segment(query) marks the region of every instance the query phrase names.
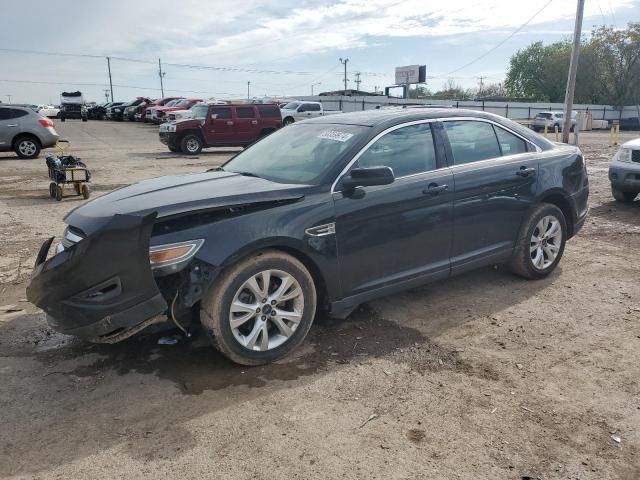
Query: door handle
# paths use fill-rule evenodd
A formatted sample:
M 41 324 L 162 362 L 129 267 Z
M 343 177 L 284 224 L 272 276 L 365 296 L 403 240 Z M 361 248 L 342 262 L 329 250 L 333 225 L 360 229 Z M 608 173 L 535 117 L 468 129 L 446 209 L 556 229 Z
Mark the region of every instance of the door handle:
M 448 185 L 446 184 L 439 185 L 435 183 L 431 183 L 427 188 L 423 190 L 423 194 L 428 195 L 436 195 L 440 193 L 441 192 L 448 190 Z
M 19 125 L 15 124 L 9 124 L 5 126 L 9 127 L 16 127 Z
M 517 172 L 516 170 L 516 175 L 523 177 L 527 177 L 536 173 L 536 169 L 532 167 L 526 168 L 528 167 L 522 166 Z
M 252 119 L 251 124 L 255 125 L 259 122 L 257 120 L 253 120 Z
M 226 124 L 229 125 L 233 125 L 233 121 L 227 121 Z

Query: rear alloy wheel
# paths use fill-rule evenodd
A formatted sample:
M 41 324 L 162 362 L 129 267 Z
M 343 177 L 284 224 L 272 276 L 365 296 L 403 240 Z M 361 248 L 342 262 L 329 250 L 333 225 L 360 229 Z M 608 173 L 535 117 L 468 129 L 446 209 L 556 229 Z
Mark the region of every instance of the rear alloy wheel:
M 619 202 L 628 203 L 633 202 L 634 200 L 638 194 L 637 192 L 624 192 L 620 190 L 616 189 L 612 187 L 612 194 L 615 200 Z
M 546 277 L 555 269 L 563 254 L 567 236 L 566 220 L 562 212 L 558 207 L 548 204 L 542 204 L 533 210 L 525 221 L 516 244 L 510 266 L 512 271 L 517 274 L 529 279 L 538 279 Z
M 202 149 L 202 142 L 198 135 L 192 134 L 187 134 L 182 138 L 181 143 L 181 149 L 183 153 L 190 155 L 195 155 L 200 153 Z
M 272 362 L 285 356 L 302 343 L 308 332 L 314 319 L 316 307 L 316 292 L 312 277 L 303 264 L 293 257 L 279 251 L 269 250 L 254 255 L 230 267 L 217 281 L 201 302 L 201 321 L 210 336 L 215 347 L 228 358 L 237 363 L 250 366 Z
M 17 139 L 15 143 L 15 151 L 18 157 L 25 159 L 30 159 L 35 158 L 39 155 L 40 151 L 40 146 L 37 140 L 29 136 L 25 136 Z

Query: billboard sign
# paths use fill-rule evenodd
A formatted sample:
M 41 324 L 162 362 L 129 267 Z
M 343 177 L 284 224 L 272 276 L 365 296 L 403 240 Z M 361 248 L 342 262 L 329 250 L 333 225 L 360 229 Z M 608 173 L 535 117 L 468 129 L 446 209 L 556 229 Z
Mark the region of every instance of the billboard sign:
M 395 67 L 395 83 L 398 85 L 425 83 L 426 81 L 426 65 L 408 65 L 410 66 Z

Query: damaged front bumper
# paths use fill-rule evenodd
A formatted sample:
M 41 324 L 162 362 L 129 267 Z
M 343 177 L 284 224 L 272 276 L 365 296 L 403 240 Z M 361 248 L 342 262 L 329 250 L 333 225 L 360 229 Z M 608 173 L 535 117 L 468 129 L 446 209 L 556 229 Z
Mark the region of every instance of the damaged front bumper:
M 38 255 L 32 276 L 27 287 L 27 300 L 46 311 L 48 322 L 52 328 L 60 332 L 81 337 L 90 341 L 112 343 L 125 339 L 152 324 L 167 320 L 161 316 L 167 309 L 167 304 L 155 281 L 149 261 L 149 246 L 151 233 L 156 213 L 145 216 L 116 215 L 101 229 L 46 260 L 53 238 L 48 239 L 42 246 Z

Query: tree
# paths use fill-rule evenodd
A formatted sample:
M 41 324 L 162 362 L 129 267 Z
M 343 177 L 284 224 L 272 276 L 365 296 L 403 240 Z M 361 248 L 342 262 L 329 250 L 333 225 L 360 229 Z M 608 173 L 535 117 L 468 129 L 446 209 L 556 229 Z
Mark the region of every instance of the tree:
M 423 86 L 417 86 L 413 89 L 409 89 L 409 93 L 408 95 L 410 99 L 412 99 L 423 98 L 432 96 L 432 92 L 427 88 Z
M 452 79 L 447 79 L 442 88 L 442 90 L 436 92 L 433 96 L 433 98 L 440 99 L 462 99 L 466 98 L 466 94 L 465 90 Z
M 601 27 L 593 31 L 592 40 L 595 47 L 594 57 L 602 66 L 601 72 L 605 94 L 609 103 L 616 106 L 622 106 L 626 104 L 638 103 L 640 94 L 640 23 L 630 23 L 626 30 L 615 30 L 609 27 Z
M 594 30 L 589 38 L 582 42 L 576 82 L 575 102 L 610 104 L 618 106 L 637 102 L 640 95 L 640 23 L 632 23 L 624 30 L 617 30 L 607 27 L 601 27 Z M 539 101 L 563 102 L 570 60 L 571 44 L 570 40 L 566 40 L 546 45 L 536 41 L 511 57 L 509 70 L 506 77 L 505 86 L 510 96 L 532 98 Z

